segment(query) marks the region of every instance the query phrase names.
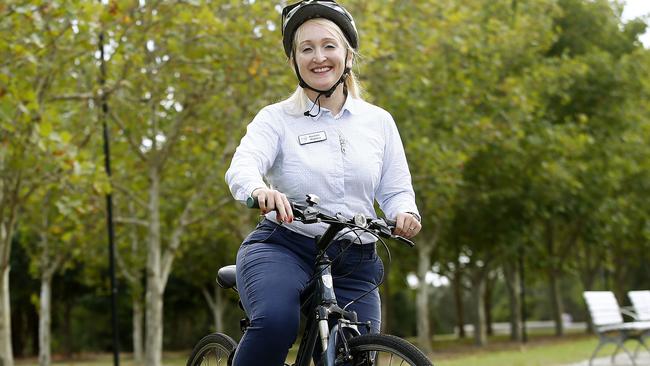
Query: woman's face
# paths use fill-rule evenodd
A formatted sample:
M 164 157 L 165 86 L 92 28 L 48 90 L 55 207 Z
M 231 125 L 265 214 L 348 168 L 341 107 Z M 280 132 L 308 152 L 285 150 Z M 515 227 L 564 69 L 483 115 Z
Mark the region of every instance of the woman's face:
M 345 68 L 345 61 L 346 53 L 345 44 L 329 29 L 325 26 L 314 22 L 309 21 L 300 26 L 296 42 L 296 49 L 295 53 L 296 63 L 301 76 L 305 82 L 313 88 L 320 90 L 328 90 L 336 83 L 341 76 Z

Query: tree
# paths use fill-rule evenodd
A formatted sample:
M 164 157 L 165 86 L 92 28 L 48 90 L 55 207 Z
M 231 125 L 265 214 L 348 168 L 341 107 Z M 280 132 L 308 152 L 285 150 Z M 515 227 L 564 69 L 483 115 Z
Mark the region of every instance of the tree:
M 390 3 L 395 8 L 388 14 L 372 10 L 373 16 L 385 28 L 386 36 L 380 35 L 371 51 L 374 58 L 386 62 L 375 62 L 365 70 L 370 74 L 371 88 L 378 103 L 393 113 L 400 126 L 408 155 L 419 157 L 411 161 L 419 207 L 424 212 L 425 224 L 419 243 L 421 276 L 431 268 L 431 255 L 441 236 L 450 227 L 454 217 L 452 210 L 462 191 L 464 165 L 481 146 L 503 134 L 504 140 L 516 133 L 518 120 L 531 117 L 530 105 L 526 101 L 527 94 L 518 80 L 546 49 L 551 42 L 553 5 L 551 1 L 537 1 L 519 5 L 512 1 L 482 2 L 461 5 L 452 1 L 433 4 L 421 4 Z M 430 337 L 426 319 L 426 293 L 421 293 L 418 313 L 422 325 L 419 331 L 420 343 Z M 380 16 L 396 18 L 397 22 L 388 22 Z
M 83 197 L 90 195 L 86 192 L 82 193 L 79 187 L 71 187 L 68 179 L 68 184 L 59 182 L 56 187 L 49 185 L 38 191 L 29 199 L 21 228 L 25 232 L 23 244 L 31 257 L 30 269 L 33 276 L 40 280 L 39 309 L 39 365 L 44 366 L 51 364 L 52 282 L 55 274 L 72 266 L 72 261 L 81 257 L 85 247 L 94 243 L 88 237 L 89 232 L 87 222 L 96 221 L 97 208 L 84 204 Z
M 93 95 L 75 79 L 74 61 L 90 54 L 87 39 L 76 31 L 71 20 L 78 18 L 86 19 L 94 7 L 77 8 L 67 3 L 34 5 L 11 2 L 0 7 L 0 30 L 3 34 L 0 49 L 2 57 L 2 72 L 0 76 L 0 150 L 0 357 L 4 366 L 13 365 L 13 355 L 11 347 L 9 299 L 9 261 L 11 250 L 11 242 L 21 209 L 38 188 L 56 181 L 64 171 L 74 168 L 75 160 L 70 157 L 67 149 L 48 150 L 47 146 L 52 142 L 65 145 L 72 136 L 68 133 L 56 133 L 61 111 L 61 103 L 76 99 L 86 100 Z M 78 94 L 81 87 L 85 95 Z
M 581 64 L 582 72 L 573 74 L 568 87 L 559 93 L 551 91 L 545 113 L 541 117 L 554 133 L 542 135 L 549 158 L 542 166 L 547 177 L 539 176 L 536 185 L 550 177 L 554 177 L 536 188 L 540 219 L 545 235 L 546 266 L 556 326 L 556 334 L 561 335 L 563 331 L 561 314 L 563 310 L 558 281 L 569 264 L 566 254 L 584 236 L 583 231 L 598 209 L 598 197 L 612 192 L 612 188 L 616 186 L 617 157 L 611 154 L 612 143 L 629 127 L 626 119 L 621 117 L 621 106 L 631 96 L 617 75 L 619 59 L 639 47 L 637 36 L 644 28 L 640 22 L 635 21 L 622 26 L 620 18 L 621 6 L 612 6 L 606 1 L 587 2 L 572 0 L 559 1 L 564 14 L 556 19 L 556 25 L 560 30 L 558 39 L 550 49 L 548 55 L 563 63 Z M 609 173 L 604 177 L 602 168 Z M 584 28 L 595 31 L 584 32 Z M 552 181 L 553 190 L 548 189 Z M 554 145 L 558 148 L 548 148 Z
M 190 225 L 207 220 L 225 221 L 231 200 L 224 184 L 214 184 L 221 181 L 228 161 L 238 142 L 234 134 L 222 132 L 240 127 L 237 122 L 249 117 L 268 96 L 278 97 L 274 82 L 282 86 L 283 78 L 271 81 L 264 77 L 280 64 L 273 61 L 276 55 L 267 54 L 272 48 L 268 46 L 269 37 L 262 37 L 274 27 L 267 15 L 273 12 L 272 4 L 253 3 L 234 7 L 226 3 L 193 5 L 165 3 L 150 3 L 138 6 L 117 3 L 107 9 L 104 28 L 113 34 L 108 43 L 115 45 L 109 55 L 109 79 L 121 79 L 123 74 L 130 83 L 111 96 L 111 121 L 118 128 L 115 159 L 125 163 L 117 166 L 112 184 L 122 197 L 121 202 L 134 202 L 136 217 L 128 217 L 123 221 L 143 224 L 145 228 L 146 255 L 145 330 L 145 362 L 148 366 L 161 364 L 163 294 L 174 263 Z

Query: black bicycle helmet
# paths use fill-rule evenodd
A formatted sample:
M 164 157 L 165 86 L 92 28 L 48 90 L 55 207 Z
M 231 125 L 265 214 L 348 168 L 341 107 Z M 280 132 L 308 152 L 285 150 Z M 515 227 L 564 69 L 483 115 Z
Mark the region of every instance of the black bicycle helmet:
M 332 0 L 304 0 L 299 2 L 285 7 L 282 12 L 282 30 L 284 51 L 288 58 L 291 54 L 294 35 L 297 28 L 308 20 L 316 18 L 324 18 L 332 21 L 339 26 L 345 36 L 353 49 L 358 50 L 358 35 L 354 21 L 350 13 L 341 6 Z

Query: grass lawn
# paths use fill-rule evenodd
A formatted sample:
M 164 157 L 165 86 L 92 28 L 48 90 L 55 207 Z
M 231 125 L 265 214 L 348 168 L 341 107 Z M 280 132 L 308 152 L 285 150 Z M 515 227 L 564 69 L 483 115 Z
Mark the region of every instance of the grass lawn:
M 56 357 L 55 356 L 52 365 L 59 366 L 113 366 L 113 358 L 112 354 L 83 354 L 68 360 L 61 360 Z M 179 352 L 165 353 L 163 357 L 163 364 L 167 366 L 183 366 L 186 364 L 189 351 L 185 352 Z M 120 354 L 120 366 L 137 366 L 133 361 L 131 354 Z M 32 358 L 27 359 L 17 359 L 15 363 L 18 366 L 38 366 L 38 359 Z
M 436 366 L 456 366 L 465 365 L 498 366 L 548 366 L 568 364 L 588 359 L 598 343 L 596 336 L 581 334 L 575 334 L 559 338 L 541 335 L 532 337 L 529 343 L 522 345 L 502 339 L 492 339 L 489 345 L 483 348 L 472 346 L 468 344 L 460 345 L 458 340 L 449 342 L 449 347 L 445 347 L 445 341 L 434 342 L 434 362 Z M 599 355 L 606 355 L 614 350 L 613 345 L 611 349 L 607 347 L 603 348 Z
M 588 359 L 595 348 L 597 343 L 597 336 L 582 333 L 578 334 L 570 334 L 560 338 L 545 334 L 534 334 L 530 335 L 528 344 L 522 345 L 509 341 L 507 337 L 501 336 L 491 337 L 488 346 L 480 348 L 473 345 L 471 339 L 459 340 L 452 336 L 437 336 L 433 342 L 434 352 L 433 362 L 437 366 L 459 366 L 464 365 L 497 366 L 548 366 L 561 365 Z M 54 365 L 61 366 L 111 366 L 113 363 L 111 354 L 88 354 L 79 356 L 71 360 L 61 360 L 55 357 Z M 165 353 L 163 363 L 167 366 L 184 366 L 189 352 L 179 352 Z M 38 359 L 17 359 L 16 366 L 33 366 L 38 365 Z M 121 355 L 120 366 L 135 366 L 129 354 Z M 614 346 L 603 348 L 598 354 L 605 357 L 613 352 Z M 294 360 L 297 346 L 292 349 L 289 360 Z

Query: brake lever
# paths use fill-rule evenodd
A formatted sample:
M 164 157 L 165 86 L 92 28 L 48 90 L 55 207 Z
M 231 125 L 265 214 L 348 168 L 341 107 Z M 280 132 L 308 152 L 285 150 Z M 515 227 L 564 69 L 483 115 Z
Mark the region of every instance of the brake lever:
M 415 243 L 408 239 L 398 235 L 393 235 L 392 231 L 389 226 L 394 227 L 396 223 L 395 221 L 383 218 L 384 219 L 376 219 L 371 222 L 379 229 L 380 236 L 397 240 L 409 245 L 409 247 L 414 247 Z
M 415 245 L 415 243 L 409 239 L 402 237 L 403 236 L 392 235 L 392 238 L 402 242 L 406 244 L 410 247 L 413 248 Z
M 379 236 L 387 238 L 392 238 L 392 232 L 388 225 L 388 220 L 380 218 L 371 221 L 370 225 L 374 229 L 379 231 Z

